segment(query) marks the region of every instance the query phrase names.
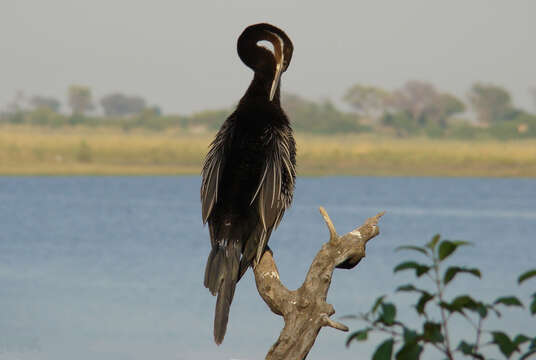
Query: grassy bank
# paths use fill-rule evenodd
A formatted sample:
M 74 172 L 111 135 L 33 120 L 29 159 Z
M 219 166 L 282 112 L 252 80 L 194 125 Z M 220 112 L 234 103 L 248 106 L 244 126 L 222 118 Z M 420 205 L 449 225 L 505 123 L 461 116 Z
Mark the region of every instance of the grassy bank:
M 0 175 L 9 175 L 126 174 L 199 174 L 202 161 L 213 134 L 198 134 L 172 130 L 161 132 L 135 131 L 125 132 L 117 129 L 101 128 L 64 127 L 57 129 L 20 126 L 2 126 L 0 130 Z M 513 176 L 536 177 L 536 140 L 502 142 L 498 141 L 465 141 L 418 139 L 393 139 L 359 135 L 315 136 L 297 134 L 299 175 L 332 175 L 337 174 L 360 175 L 475 176 Z

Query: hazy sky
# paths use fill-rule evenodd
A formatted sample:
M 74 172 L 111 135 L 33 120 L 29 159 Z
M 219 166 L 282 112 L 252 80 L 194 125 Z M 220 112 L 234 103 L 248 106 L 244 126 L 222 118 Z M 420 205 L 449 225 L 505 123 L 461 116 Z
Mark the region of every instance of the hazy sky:
M 463 97 L 474 81 L 492 82 L 504 86 L 512 92 L 517 105 L 533 110 L 528 88 L 536 85 L 536 0 L 499 1 L 483 0 L 434 1 L 430 0 L 380 1 L 306 1 L 275 0 L 258 2 L 249 0 L 232 1 L 128 0 L 0 0 L 0 107 L 12 99 L 16 90 L 23 90 L 26 95 L 38 94 L 58 97 L 64 104 L 68 85 L 74 83 L 90 85 L 96 98 L 114 91 L 143 96 L 151 103 L 160 105 L 164 112 L 188 113 L 201 109 L 228 106 L 240 98 L 253 74 L 240 61 L 236 53 L 236 39 L 245 26 L 265 20 L 284 29 L 293 41 L 295 48 L 291 66 L 283 78 L 283 89 L 314 99 L 326 98 L 339 99 L 347 88 L 356 82 L 394 89 L 409 79 L 426 80 L 445 90 Z

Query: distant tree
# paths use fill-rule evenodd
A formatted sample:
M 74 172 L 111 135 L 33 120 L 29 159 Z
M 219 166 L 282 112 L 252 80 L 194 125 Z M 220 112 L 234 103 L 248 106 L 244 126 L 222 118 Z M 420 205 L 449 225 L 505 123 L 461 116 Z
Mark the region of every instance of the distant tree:
M 115 93 L 104 96 L 100 101 L 100 103 L 104 111 L 105 115 L 110 116 L 124 116 L 129 115 L 138 114 L 142 112 L 146 106 L 146 101 L 142 97 L 136 96 L 129 96 L 119 93 Z
M 71 85 L 68 90 L 68 103 L 72 110 L 73 115 L 82 115 L 86 112 L 94 108 L 92 101 L 92 96 L 90 88 L 86 86 L 78 85 Z
M 330 101 L 316 102 L 310 101 L 293 94 L 284 93 L 282 97 L 282 106 L 292 120 L 294 129 L 300 131 L 318 133 L 358 132 L 368 130 L 359 123 L 359 119 L 356 114 L 340 112 Z
M 442 93 L 439 97 L 440 106 L 442 110 L 446 116 L 451 116 L 465 111 L 465 104 L 461 100 L 454 96 L 450 94 L 446 93 Z
M 31 106 L 35 109 L 41 109 L 45 108 L 50 110 L 54 112 L 58 112 L 60 107 L 60 102 L 56 99 L 55 98 L 36 95 L 31 98 L 30 101 Z
M 409 113 L 402 111 L 396 112 L 387 112 L 383 115 L 381 119 L 381 123 L 386 126 L 393 129 L 398 137 L 405 137 L 419 132 L 419 128 L 415 120 L 410 117 Z
M 418 126 L 436 125 L 445 128 L 449 117 L 457 113 L 461 113 L 465 110 L 465 106 L 462 101 L 450 94 L 444 93 L 439 93 L 433 85 L 429 83 L 420 81 L 408 81 L 401 89 L 394 91 L 386 101 L 387 105 L 392 112 L 405 112 L 413 119 Z
M 367 117 L 375 118 L 381 115 L 385 111 L 386 105 L 386 101 L 389 96 L 388 91 L 376 87 L 357 84 L 348 89 L 343 98 L 343 100 L 355 109 L 358 113 Z
M 431 109 L 434 105 L 437 98 L 438 94 L 435 88 L 432 84 L 425 82 L 412 80 L 407 82 L 401 89 L 395 91 L 388 100 L 389 106 L 396 111 L 405 111 L 409 113 L 413 119 L 420 123 L 424 122 L 426 118 L 422 115 L 426 112 L 431 113 Z
M 483 123 L 490 124 L 502 121 L 508 119 L 514 110 L 512 105 L 510 93 L 504 88 L 494 85 L 489 84 L 475 83 L 472 87 L 469 94 L 469 99 L 478 116 L 478 120 Z
M 447 123 L 447 119 L 456 114 L 463 113 L 466 108 L 464 103 L 456 97 L 447 93 L 443 93 L 438 96 L 437 100 L 437 104 L 439 111 L 439 115 L 438 120 L 440 127 L 446 127 Z

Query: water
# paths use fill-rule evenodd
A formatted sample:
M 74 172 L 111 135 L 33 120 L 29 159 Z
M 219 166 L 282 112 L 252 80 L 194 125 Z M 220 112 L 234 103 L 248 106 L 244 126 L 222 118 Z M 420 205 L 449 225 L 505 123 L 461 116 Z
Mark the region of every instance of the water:
M 0 177 L 0 359 L 171 359 L 261 359 L 278 336 L 283 320 L 270 312 L 257 293 L 250 271 L 240 283 L 233 302 L 227 336 L 219 348 L 211 340 L 214 299 L 202 285 L 204 266 L 209 250 L 208 230 L 200 224 L 199 177 Z M 329 234 L 316 208 L 321 204 L 327 209 L 339 233 L 346 233 L 381 210 L 388 211 L 380 223 L 381 235 L 369 243 L 366 257 L 355 270 L 336 270 L 328 299 L 335 307 L 338 316 L 366 311 L 376 296 L 391 293 L 398 281 L 411 280 L 409 274 L 393 275 L 392 268 L 410 255 L 392 251 L 400 244 L 421 244 L 438 232 L 449 238 L 474 241 L 475 245 L 459 256 L 457 262 L 481 268 L 485 277 L 481 281 L 461 275 L 454 282 L 452 292 L 474 290 L 484 299 L 492 300 L 498 295 L 511 292 L 526 301 L 534 290 L 534 282 L 518 287 L 515 283 L 518 273 L 536 266 L 534 246 L 536 227 L 536 181 L 527 179 L 385 178 L 359 177 L 299 178 L 293 206 L 270 241 L 284 282 L 290 289 L 299 286 L 312 259 Z M 344 356 L 367 357 L 373 345 L 353 345 L 349 350 L 344 347 L 346 334 L 326 327 L 320 334 L 308 359 L 329 359 Z M 533 335 L 536 331 L 534 318 L 525 317 L 526 311 L 512 310 L 508 319 L 491 322 L 492 328 L 507 325 Z M 412 319 L 409 310 L 398 309 L 403 318 Z M 411 296 L 397 296 L 400 302 L 410 304 Z M 354 330 L 363 324 L 346 321 Z M 457 326 L 455 333 L 467 331 L 466 326 Z

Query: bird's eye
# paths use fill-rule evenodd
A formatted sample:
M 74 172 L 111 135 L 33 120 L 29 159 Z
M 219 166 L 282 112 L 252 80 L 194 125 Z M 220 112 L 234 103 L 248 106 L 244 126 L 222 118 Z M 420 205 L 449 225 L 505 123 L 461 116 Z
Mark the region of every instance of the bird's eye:
M 258 45 L 266 49 L 272 53 L 273 54 L 275 54 L 275 50 L 273 45 L 270 41 L 264 40 L 260 40 L 262 41 L 257 42 L 257 46 Z

